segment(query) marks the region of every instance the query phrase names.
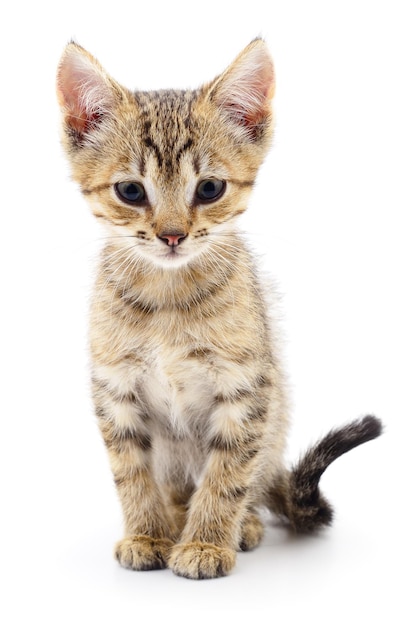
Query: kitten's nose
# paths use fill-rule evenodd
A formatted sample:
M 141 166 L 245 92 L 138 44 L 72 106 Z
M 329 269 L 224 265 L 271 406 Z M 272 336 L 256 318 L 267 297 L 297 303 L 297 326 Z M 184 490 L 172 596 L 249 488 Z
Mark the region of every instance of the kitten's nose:
M 170 233 L 166 232 L 163 232 L 156 236 L 169 246 L 177 246 L 187 237 L 187 233 L 178 232 L 180 233 L 174 232 Z

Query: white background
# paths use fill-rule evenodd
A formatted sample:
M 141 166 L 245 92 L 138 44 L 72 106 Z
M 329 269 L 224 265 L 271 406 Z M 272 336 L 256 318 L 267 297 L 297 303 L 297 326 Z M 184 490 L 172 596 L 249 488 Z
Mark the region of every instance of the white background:
M 0 565 L 2 575 L 0 613 L 1 624 L 80 625 L 137 623 L 226 624 L 292 624 L 325 625 L 393 623 L 402 626 L 412 623 L 412 465 L 414 353 L 413 244 L 413 21 L 409 1 L 270 0 L 138 2 L 46 1 L 3 3 L 0 22 L 1 70 L 1 333 L 2 381 Z M 177 578 L 169 571 L 137 573 L 122 570 L 112 558 L 112 546 L 121 535 L 121 516 L 106 457 L 89 401 L 86 345 L 88 298 L 100 233 L 70 178 L 58 140 L 58 115 L 54 90 L 55 69 L 64 44 L 73 37 L 97 56 L 110 73 L 129 88 L 193 87 L 214 77 L 258 33 L 266 37 L 277 69 L 277 127 L 273 149 L 263 168 L 243 223 L 266 271 L 276 278 L 283 301 L 282 317 L 293 404 L 289 458 L 294 461 L 307 445 L 332 427 L 372 411 L 387 425 L 385 435 L 337 460 L 322 480 L 323 489 L 336 508 L 335 526 L 318 537 L 293 540 L 284 529 L 270 525 L 263 545 L 253 553 L 240 555 L 235 571 L 225 579 L 197 582 Z

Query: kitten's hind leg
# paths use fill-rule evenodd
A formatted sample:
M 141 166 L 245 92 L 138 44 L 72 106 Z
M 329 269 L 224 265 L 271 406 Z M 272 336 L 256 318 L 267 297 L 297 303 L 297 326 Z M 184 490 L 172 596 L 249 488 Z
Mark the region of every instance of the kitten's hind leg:
M 248 551 L 253 549 L 259 545 L 264 535 L 264 526 L 262 521 L 258 515 L 253 511 L 249 511 L 243 520 L 241 527 L 241 533 L 239 543 L 239 549 L 242 551 Z
M 175 526 L 177 527 L 178 535 L 181 534 L 186 524 L 190 500 L 196 486 L 182 483 L 184 484 L 171 486 L 167 490 L 174 520 Z

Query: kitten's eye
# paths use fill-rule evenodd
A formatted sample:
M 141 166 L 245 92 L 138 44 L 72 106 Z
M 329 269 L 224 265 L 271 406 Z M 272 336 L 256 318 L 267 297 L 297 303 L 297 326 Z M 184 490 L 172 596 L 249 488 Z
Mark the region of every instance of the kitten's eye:
M 212 178 L 201 181 L 198 185 L 196 190 L 196 194 L 197 198 L 203 202 L 211 202 L 216 200 L 220 198 L 223 194 L 226 186 L 225 181 L 220 180 Z
M 127 181 L 125 182 L 115 183 L 115 189 L 117 194 L 122 201 L 132 204 L 138 205 L 143 203 L 146 199 L 146 195 L 144 187 L 140 183 Z

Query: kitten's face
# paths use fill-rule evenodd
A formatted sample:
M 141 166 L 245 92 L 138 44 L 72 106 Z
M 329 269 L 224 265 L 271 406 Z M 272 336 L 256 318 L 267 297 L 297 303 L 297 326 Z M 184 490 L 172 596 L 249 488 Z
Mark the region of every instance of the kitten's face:
M 90 55 L 74 44 L 70 44 L 60 66 L 58 91 L 65 115 L 64 141 L 71 163 L 74 176 L 91 205 L 93 212 L 106 227 L 109 236 L 118 238 L 117 242 L 145 261 L 166 268 L 177 268 L 205 254 L 215 253 L 220 258 L 220 247 L 225 245 L 225 234 L 231 230 L 233 219 L 245 210 L 256 173 L 268 147 L 271 126 L 270 103 L 273 81 L 272 66 L 262 41 L 250 44 L 250 55 L 244 52 L 227 72 L 211 84 L 197 91 L 129 92 L 110 79 Z M 253 77 L 245 56 L 254 61 L 258 75 Z M 243 92 L 243 76 L 247 82 Z

